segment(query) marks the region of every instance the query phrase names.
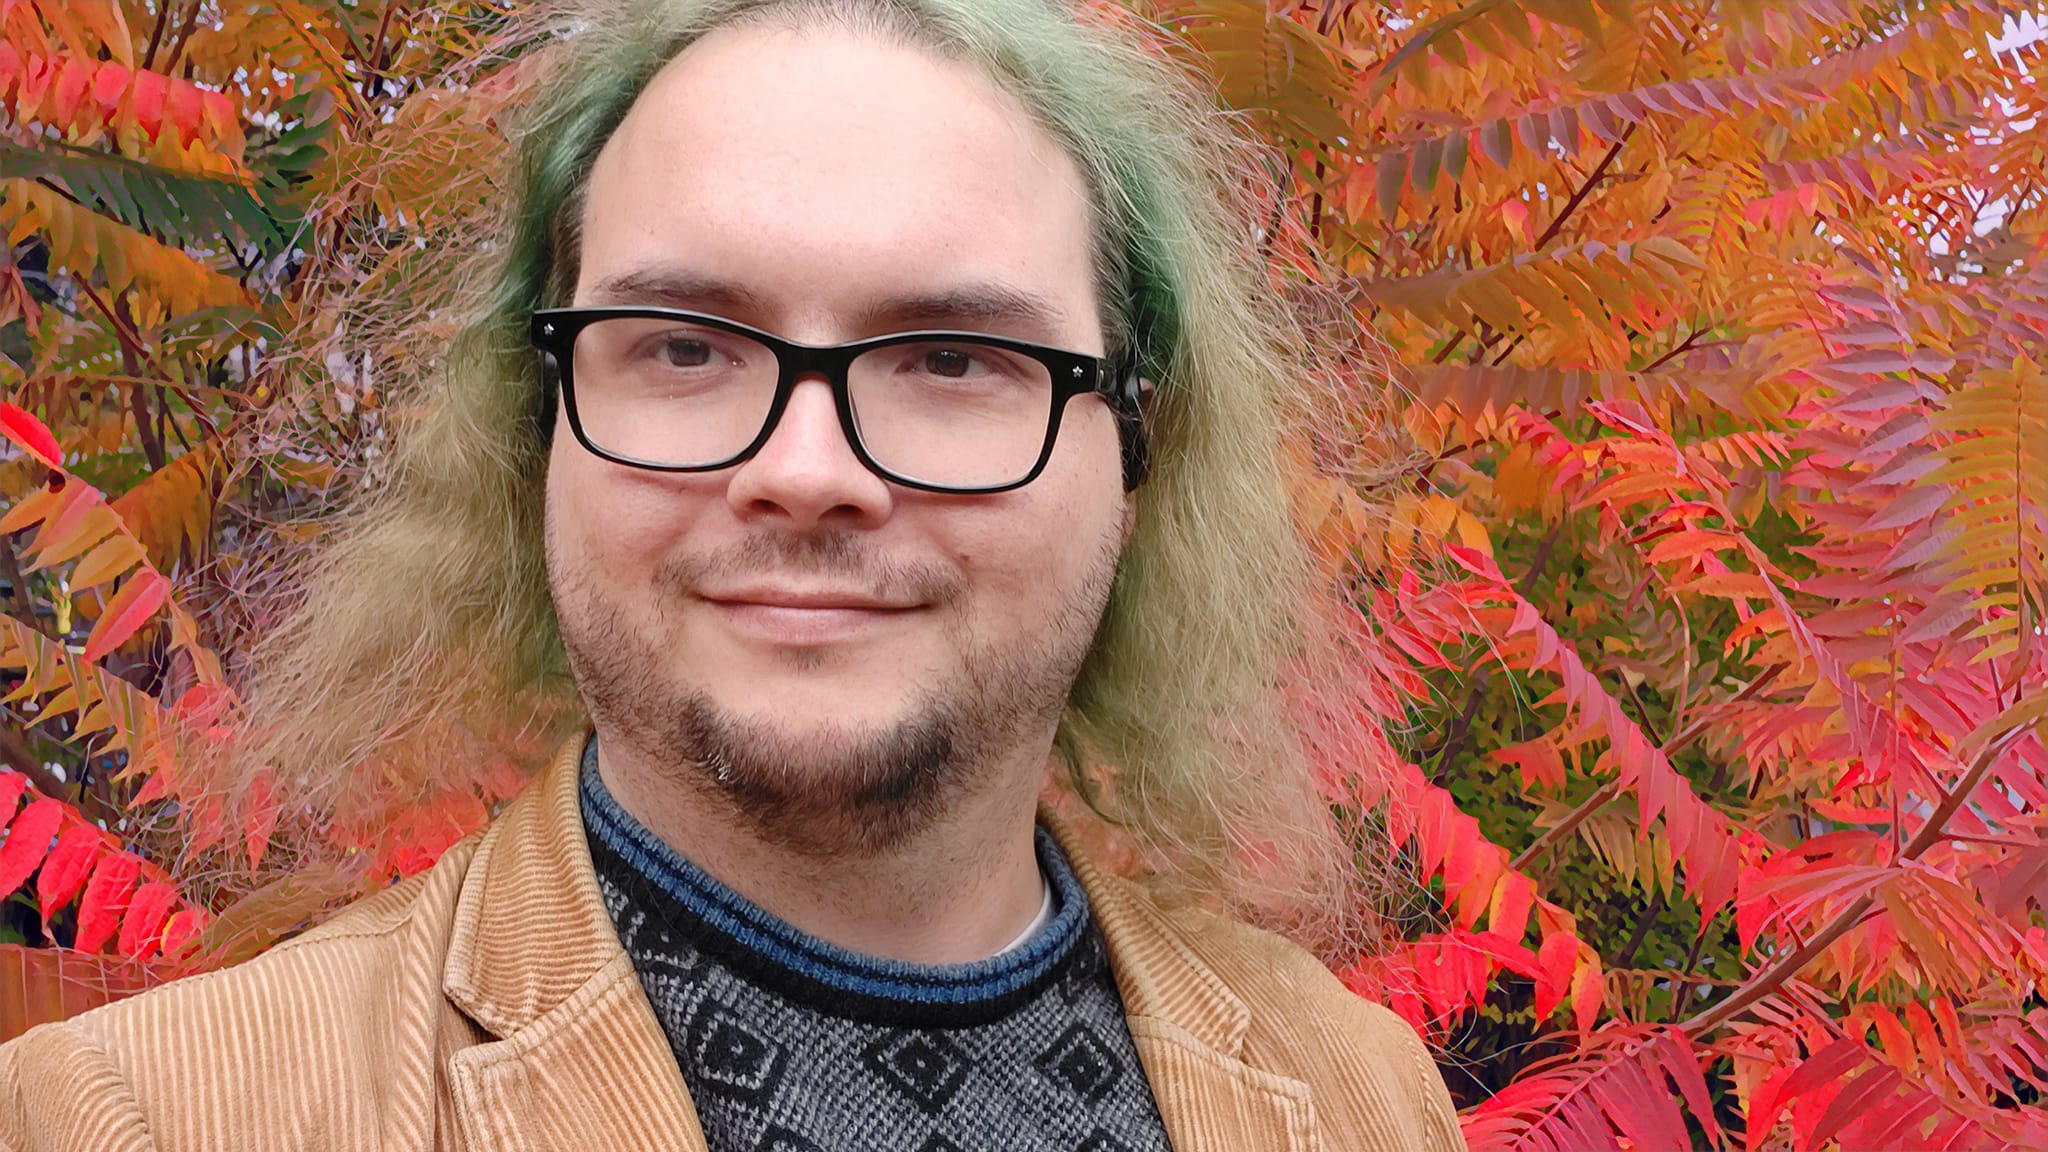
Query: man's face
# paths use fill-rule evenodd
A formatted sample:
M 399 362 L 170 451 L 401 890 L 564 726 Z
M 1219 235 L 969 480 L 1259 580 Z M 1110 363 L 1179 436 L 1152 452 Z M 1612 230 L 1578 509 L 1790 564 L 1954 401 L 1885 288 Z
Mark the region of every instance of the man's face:
M 672 475 L 612 464 L 583 449 L 562 420 L 555 432 L 547 485 L 548 571 L 571 661 L 602 738 L 722 791 L 767 830 L 818 848 L 879 847 L 915 830 L 964 787 L 1005 765 L 1035 772 L 1098 621 L 1128 522 L 1114 418 L 1093 396 L 1069 402 L 1046 470 L 1027 487 L 996 495 L 931 494 L 889 484 L 864 468 L 847 444 L 826 382 L 800 380 L 773 436 L 749 461 L 715 472 Z M 803 343 L 840 342 L 911 329 L 968 329 L 1101 355 L 1088 196 L 1073 160 L 982 72 L 919 50 L 838 31 L 736 27 L 715 32 L 679 55 L 648 87 L 599 156 L 588 184 L 575 303 L 657 305 L 714 313 Z

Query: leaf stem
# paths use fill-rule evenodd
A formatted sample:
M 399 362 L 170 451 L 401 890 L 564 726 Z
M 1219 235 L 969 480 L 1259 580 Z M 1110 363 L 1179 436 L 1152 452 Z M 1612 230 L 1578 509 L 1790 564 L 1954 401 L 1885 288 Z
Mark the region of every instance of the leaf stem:
M 1510 868 L 1524 872 L 1560 841 L 1571 834 L 1583 821 L 1619 794 L 1622 786 L 1618 777 L 1604 783 L 1577 806 L 1558 824 L 1547 829 L 1511 861 Z M 1667 759 L 1689 745 L 1705 730 L 1708 719 L 1704 715 L 1693 718 L 1659 747 Z M 1724 704 L 1733 704 L 1748 699 L 1768 686 L 1784 669 L 1785 665 L 1773 665 L 1755 677 Z

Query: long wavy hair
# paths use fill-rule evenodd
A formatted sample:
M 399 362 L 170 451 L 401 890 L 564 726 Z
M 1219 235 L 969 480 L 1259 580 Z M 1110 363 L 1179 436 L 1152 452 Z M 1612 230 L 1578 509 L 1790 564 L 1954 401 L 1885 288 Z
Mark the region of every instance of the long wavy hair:
M 1303 327 L 1277 297 L 1258 247 L 1257 151 L 1198 83 L 1156 48 L 1164 32 L 1125 12 L 1072 10 L 1056 0 L 601 0 L 530 13 L 548 32 L 510 145 L 502 221 L 481 251 L 474 304 L 379 480 L 349 509 L 302 576 L 303 601 L 252 660 L 253 751 L 310 810 L 374 820 L 380 804 L 415 802 L 461 774 L 462 735 L 521 727 L 559 731 L 580 722 L 542 567 L 542 498 L 553 411 L 524 333 L 532 308 L 565 301 L 574 280 L 581 194 L 594 158 L 652 75 L 689 44 L 722 25 L 766 23 L 884 36 L 983 67 L 1073 154 L 1093 194 L 1100 290 L 1111 353 L 1134 350 L 1155 387 L 1147 420 L 1153 462 L 1101 627 L 1069 699 L 1058 742 L 1071 809 L 1101 817 L 1097 831 L 1162 888 L 1206 898 L 1325 949 L 1339 937 L 1355 941 L 1373 850 L 1333 817 L 1330 757 L 1371 757 L 1373 741 L 1339 734 L 1344 709 L 1312 686 L 1338 666 L 1311 563 L 1290 518 L 1282 435 L 1309 371 Z

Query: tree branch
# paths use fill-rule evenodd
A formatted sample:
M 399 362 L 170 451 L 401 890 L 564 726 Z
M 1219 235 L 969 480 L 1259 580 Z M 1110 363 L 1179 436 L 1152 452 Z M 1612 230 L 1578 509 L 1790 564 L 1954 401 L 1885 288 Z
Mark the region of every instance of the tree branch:
M 1820 952 L 1862 921 L 1875 905 L 1878 896 L 1873 888 L 1836 916 L 1800 946 L 1744 983 L 1727 997 L 1678 1026 L 1693 1035 L 1713 1030 L 1777 989 L 1813 961 Z M 1936 808 L 1925 825 L 1901 853 L 1894 867 L 1917 858 L 1941 839 L 1945 825 L 1987 775 L 1995 761 L 2032 727 L 2022 722 L 1987 744 L 1979 753 L 1963 777 Z
M 1532 246 L 1532 250 L 1539 252 L 1560 232 L 1564 224 L 1584 201 L 1615 160 L 1622 149 L 1635 133 L 1637 125 L 1632 122 L 1617 141 L 1613 143 L 1594 168 L 1582 182 L 1544 232 Z

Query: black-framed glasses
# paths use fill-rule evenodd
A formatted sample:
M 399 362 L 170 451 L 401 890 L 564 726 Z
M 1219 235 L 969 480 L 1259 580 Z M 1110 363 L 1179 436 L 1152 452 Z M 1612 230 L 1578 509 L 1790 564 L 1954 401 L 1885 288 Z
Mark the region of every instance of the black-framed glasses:
M 621 464 L 665 472 L 707 472 L 736 465 L 756 454 L 773 433 L 800 378 L 821 374 L 831 387 L 843 432 L 858 459 L 874 473 L 909 488 L 950 493 L 994 493 L 1016 489 L 1036 479 L 1050 458 L 1067 402 L 1078 395 L 1100 395 L 1119 417 L 1127 489 L 1144 475 L 1144 454 L 1136 372 L 1112 373 L 1102 358 L 987 334 L 949 331 L 902 332 L 838 345 L 805 345 L 714 315 L 653 307 L 591 307 L 536 310 L 530 334 L 579 443 L 596 455 Z

